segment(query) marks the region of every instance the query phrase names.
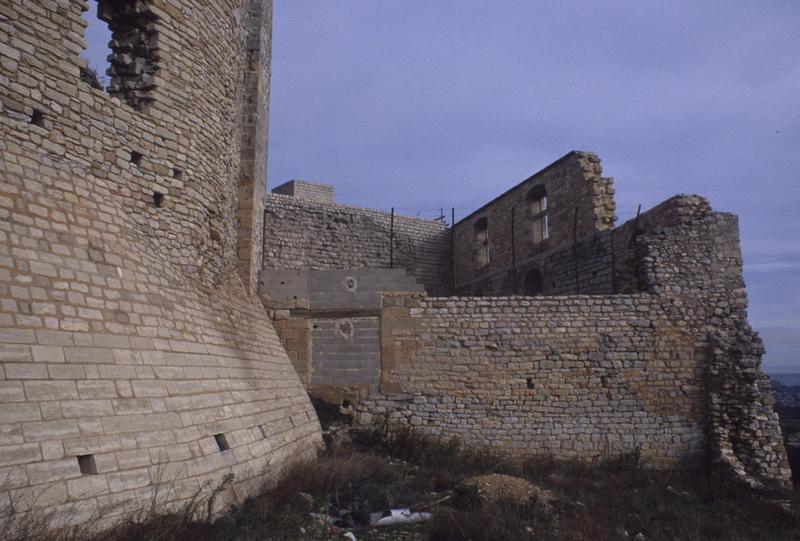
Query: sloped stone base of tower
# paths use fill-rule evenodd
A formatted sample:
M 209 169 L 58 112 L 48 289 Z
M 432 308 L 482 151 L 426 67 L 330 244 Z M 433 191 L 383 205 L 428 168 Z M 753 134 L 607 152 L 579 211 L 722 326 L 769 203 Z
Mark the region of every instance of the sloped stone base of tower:
M 83 522 L 99 515 L 105 520 L 149 506 L 155 490 L 162 504 L 178 505 L 195 496 L 204 484 L 214 486 L 231 472 L 234 481 L 218 499 L 218 505 L 241 499 L 277 475 L 289 461 L 313 456 L 320 441 L 319 424 L 303 388 L 261 304 L 246 294 L 234 272 L 232 282 L 211 289 L 187 279 L 153 254 L 147 245 L 129 234 L 108 242 L 100 231 L 79 234 L 41 229 L 20 219 L 4 222 L 0 246 L 4 310 L 0 332 L 0 356 L 4 378 L 0 383 L 0 432 L 3 436 L 0 446 L 1 503 L 7 512 L 22 513 L 36 508 L 70 522 Z M 45 188 L 46 182 L 25 181 L 42 189 L 21 191 L 12 198 L 15 207 L 40 208 L 75 221 L 94 215 L 86 207 L 70 204 L 68 193 Z M 105 210 L 124 223 L 121 211 L 109 202 Z M 6 186 L 23 186 L 22 177 L 7 177 Z

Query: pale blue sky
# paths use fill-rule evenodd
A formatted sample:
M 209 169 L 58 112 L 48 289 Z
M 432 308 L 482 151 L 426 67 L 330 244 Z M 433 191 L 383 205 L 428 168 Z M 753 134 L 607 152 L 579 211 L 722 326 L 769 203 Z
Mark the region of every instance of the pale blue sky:
M 589 150 L 601 155 L 605 173 L 616 178 L 619 223 L 632 216 L 640 202 L 645 209 L 677 193 L 698 193 L 709 198 L 714 208 L 740 214 L 751 322 L 766 340 L 768 371 L 800 371 L 800 216 L 800 41 L 797 37 L 800 2 L 771 0 L 563 1 L 488 0 L 275 0 L 269 183 L 271 188 L 293 177 L 335 184 L 340 202 L 380 208 L 394 207 L 428 216 L 455 206 L 460 217 L 572 149 Z M 87 36 L 92 47 L 107 41 L 93 24 Z

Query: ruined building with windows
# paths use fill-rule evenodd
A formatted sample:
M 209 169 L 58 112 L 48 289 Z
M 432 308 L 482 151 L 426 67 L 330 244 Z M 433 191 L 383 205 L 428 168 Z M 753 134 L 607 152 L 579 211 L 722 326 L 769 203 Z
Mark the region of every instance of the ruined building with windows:
M 638 452 L 650 466 L 708 467 L 752 485 L 786 484 L 790 476 L 767 378 L 760 369 L 761 341 L 748 325 L 737 219 L 696 196 L 678 195 L 616 228 L 612 181 L 602 176 L 598 157 L 573 151 L 453 225 L 337 204 L 330 186 L 294 180 L 265 194 L 271 29 L 270 0 L 172 0 L 100 1 L 99 13 L 113 32 L 109 90 L 96 89 L 82 78 L 86 0 L 0 0 L 0 432 L 0 517 L 41 509 L 54 513 L 55 524 L 84 521 L 99 514 L 109 521 L 148 505 L 161 484 L 163 504 L 180 505 L 204 485 L 235 474 L 217 504 L 242 500 L 292 461 L 312 457 L 321 442 L 320 427 L 307 394 L 350 407 L 361 424 L 405 426 L 511 454 L 587 459 Z
M 599 158 L 588 152 L 571 152 L 448 228 L 438 221 L 393 217 L 385 213 L 335 204 L 329 188 L 321 198 L 319 185 L 295 181 L 265 196 L 264 264 L 258 289 L 294 366 L 313 396 L 330 402 L 350 404 L 361 423 L 409 427 L 514 454 L 579 459 L 611 457 L 636 451 L 651 466 L 717 467 L 750 484 L 786 483 L 790 476 L 767 376 L 759 369 L 763 345 L 748 325 L 737 216 L 713 211 L 702 196 L 678 195 L 616 228 L 613 180 L 602 176 Z

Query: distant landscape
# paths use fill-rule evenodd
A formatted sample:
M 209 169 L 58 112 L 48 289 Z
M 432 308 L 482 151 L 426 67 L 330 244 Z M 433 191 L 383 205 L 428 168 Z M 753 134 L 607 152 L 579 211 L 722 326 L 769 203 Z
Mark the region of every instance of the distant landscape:
M 785 412 L 780 411 L 788 408 L 793 409 L 798 409 L 797 414 L 791 416 L 800 418 L 800 373 L 783 373 L 781 374 L 769 374 L 775 395 L 776 404 L 776 408 L 781 414 L 784 418 Z
M 779 373 L 769 375 L 771 379 L 776 401 L 775 408 L 780 417 L 780 423 L 796 487 L 799 483 L 800 471 L 800 373 Z
M 773 382 L 777 382 L 785 386 L 796 386 L 800 387 L 800 372 L 796 373 L 770 373 L 769 376 Z

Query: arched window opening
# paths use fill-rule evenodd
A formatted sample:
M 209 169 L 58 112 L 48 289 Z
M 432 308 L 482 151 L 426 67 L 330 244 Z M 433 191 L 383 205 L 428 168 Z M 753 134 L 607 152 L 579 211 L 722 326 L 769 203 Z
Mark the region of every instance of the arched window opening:
M 475 221 L 474 228 L 475 264 L 477 268 L 483 267 L 489 263 L 489 239 L 488 220 L 485 216 Z
M 525 276 L 523 285 L 524 295 L 529 296 L 538 296 L 542 295 L 543 289 L 543 282 L 541 274 L 537 269 L 531 269 Z
M 533 243 L 537 243 L 549 238 L 548 204 L 546 192 L 543 184 L 530 189 L 526 198 L 531 229 L 530 237 Z

